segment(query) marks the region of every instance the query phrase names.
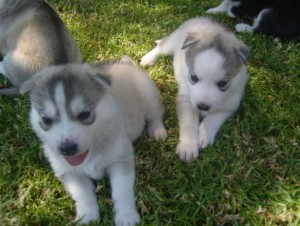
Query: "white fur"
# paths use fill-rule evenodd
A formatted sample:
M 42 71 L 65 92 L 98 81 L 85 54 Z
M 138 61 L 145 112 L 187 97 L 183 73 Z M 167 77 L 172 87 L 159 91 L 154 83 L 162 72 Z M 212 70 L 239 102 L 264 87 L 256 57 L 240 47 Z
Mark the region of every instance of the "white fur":
M 233 6 L 237 6 L 241 3 L 235 2 L 235 3 L 230 0 L 224 0 L 220 5 L 214 8 L 211 8 L 207 10 L 207 13 L 212 13 L 214 14 L 223 12 L 227 13 L 228 16 L 233 18 L 236 17 L 230 10 Z
M 58 107 L 61 115 L 61 119 L 60 123 L 47 132 L 41 129 L 38 122 L 39 116 L 33 107 L 31 111 L 31 120 L 34 129 L 44 143 L 44 147 L 45 153 L 49 160 L 57 177 L 61 178 L 67 189 L 76 203 L 77 214 L 75 221 L 80 220 L 80 223 L 86 223 L 99 220 L 99 210 L 97 201 L 94 192 L 94 186 L 90 178 L 101 179 L 104 175 L 104 170 L 109 168 L 109 173 L 113 194 L 114 204 L 116 211 L 116 225 L 134 225 L 140 221 L 140 217 L 136 210 L 133 191 L 133 187 L 135 175 L 133 164 L 128 172 L 124 169 L 123 163 L 117 159 L 123 158 L 124 153 L 128 153 L 124 161 L 128 159 L 133 162 L 133 147 L 126 134 L 123 123 L 120 110 L 114 100 L 110 97 L 105 97 L 97 107 L 96 112 L 98 117 L 92 125 L 85 126 L 72 122 L 67 116 L 64 107 L 64 96 L 59 85 L 56 91 L 57 95 L 60 99 Z M 89 153 L 87 157 L 81 165 L 73 167 L 67 163 L 57 149 L 59 143 L 67 139 L 73 140 L 80 145 L 80 150 L 84 151 L 89 149 Z M 113 135 L 111 142 L 103 143 L 101 137 L 105 138 L 107 133 Z M 96 151 L 100 148 L 101 152 Z M 109 122 L 115 121 L 114 124 Z
M 268 13 L 271 10 L 266 8 L 267 9 L 263 9 L 257 16 L 254 20 L 253 24 L 252 26 L 248 24 L 240 23 L 236 25 L 236 28 L 235 26 L 237 32 L 244 32 L 253 33 L 254 30 L 258 27 L 259 27 L 261 21 L 264 16 L 264 14 Z
M 156 47 L 140 59 L 142 65 L 152 65 L 160 55 L 174 55 L 173 64 L 175 77 L 179 86 L 176 106 L 180 132 L 179 142 L 176 151 L 182 161 L 189 161 L 198 157 L 199 153 L 198 149 L 204 148 L 208 145 L 213 143 L 216 135 L 219 129 L 224 122 L 238 107 L 243 94 L 244 87 L 248 79 L 248 75 L 244 64 L 238 73 L 231 82 L 230 88 L 225 92 L 220 91 L 216 85 L 216 81 L 219 81 L 226 73 L 222 67 L 225 58 L 217 51 L 213 48 L 208 49 L 199 53 L 195 58 L 194 69 L 199 78 L 199 82 L 192 85 L 188 80 L 189 74 L 185 59 L 185 50 L 180 49 L 188 33 L 199 32 L 200 38 L 202 34 L 207 40 L 210 34 L 221 32 L 226 32 L 220 26 L 213 23 L 207 18 L 198 18 L 187 21 L 171 34 L 158 43 Z M 197 104 L 201 102 L 211 106 L 209 111 L 204 112 L 197 109 Z M 229 35 L 228 45 L 236 46 L 240 45 L 236 38 Z M 200 124 L 199 120 L 199 115 L 204 117 Z
M 167 134 L 162 122 L 163 108 L 161 104 L 159 94 L 153 82 L 145 72 L 130 64 L 116 63 L 99 69 L 99 73 L 111 74 L 114 80 L 112 87 L 106 87 L 102 94 L 101 100 L 97 104 L 94 112 L 96 116 L 93 124 L 83 125 L 69 115 L 77 115 L 85 110 L 85 104 L 80 95 L 72 99 L 69 109 L 71 113 L 66 110 L 66 98 L 64 92 L 64 87 L 62 83 L 58 83 L 54 90 L 54 104 L 49 100 L 45 100 L 43 114 L 39 113 L 32 103 L 31 110 L 31 122 L 34 130 L 44 144 L 44 151 L 51 164 L 56 176 L 63 182 L 75 202 L 77 214 L 75 220 L 82 224 L 94 221 L 99 221 L 99 207 L 94 193 L 95 187 L 91 179 L 101 179 L 106 173 L 110 180 L 115 213 L 115 222 L 117 226 L 125 225 L 132 226 L 140 222 L 140 217 L 136 209 L 134 193 L 134 183 L 135 177 L 133 148 L 132 141 L 140 135 L 144 127 L 145 119 L 148 123 L 148 134 L 158 140 L 167 138 Z M 61 153 L 59 149 L 60 144 L 68 140 L 78 144 L 78 155 L 88 150 L 88 155 L 82 163 L 76 166 L 70 165 Z M 49 76 L 48 73 L 59 73 L 59 67 L 52 67 L 41 72 L 31 80 L 25 83 L 21 90 L 26 90 L 26 86 L 31 87 L 30 83 L 41 77 Z M 40 125 L 40 121 L 43 116 L 51 117 L 54 121 L 50 129 L 44 130 Z M 91 68 L 86 65 L 82 66 L 74 66 L 73 73 L 81 73 L 85 76 Z M 56 116 L 60 119 L 55 121 Z M 96 72 L 92 70 L 90 73 Z

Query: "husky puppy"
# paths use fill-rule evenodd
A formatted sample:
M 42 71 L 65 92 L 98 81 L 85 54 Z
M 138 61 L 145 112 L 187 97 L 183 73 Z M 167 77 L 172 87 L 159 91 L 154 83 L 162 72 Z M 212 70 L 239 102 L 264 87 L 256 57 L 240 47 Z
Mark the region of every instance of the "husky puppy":
M 294 38 L 295 39 L 300 38 L 300 0 L 284 0 L 286 1 L 278 0 L 224 0 L 218 7 L 212 8 L 206 12 L 213 13 L 225 12 L 231 17 L 238 17 L 250 22 L 252 25 L 241 23 L 236 25 L 236 30 L 239 32 L 257 32 L 277 37 L 290 39 Z
M 157 46 L 141 58 L 141 65 L 152 65 L 160 55 L 174 55 L 173 64 L 175 77 L 179 86 L 179 92 L 177 98 L 177 112 L 180 130 L 180 141 L 177 147 L 177 153 L 181 159 L 187 161 L 197 158 L 199 149 L 205 148 L 208 144 L 213 144 L 215 136 L 224 121 L 236 111 L 242 98 L 245 85 L 248 79 L 248 76 L 245 64 L 248 56 L 249 49 L 244 43 L 236 38 L 234 34 L 212 19 L 198 17 L 187 21 L 167 37 L 157 41 Z M 199 116 L 203 117 L 201 123 L 199 121 Z
M 19 89 L 22 83 L 28 79 L 33 74 L 46 66 L 51 65 L 63 64 L 69 62 L 82 62 L 81 55 L 77 46 L 67 29 L 58 15 L 48 3 L 42 0 L 0 0 L 0 52 L 3 57 L 3 61 L 0 61 L 0 71 L 11 83 L 14 87 L 4 89 L 0 89 L 0 94 L 10 95 L 19 93 Z
M 44 153 L 49 160 L 56 176 L 63 182 L 76 204 L 77 214 L 76 219 L 83 223 L 99 220 L 99 211 L 96 197 L 94 193 L 95 188 L 92 179 L 99 179 L 107 174 L 110 180 L 115 213 L 115 225 L 134 225 L 140 221 L 140 217 L 136 209 L 134 194 L 134 184 L 135 176 L 133 147 L 132 143 L 142 132 L 146 121 L 149 135 L 157 140 L 166 140 L 167 134 L 162 121 L 163 109 L 159 93 L 154 83 L 145 72 L 131 63 L 128 58 L 120 62 L 106 62 L 93 65 L 83 64 L 70 64 L 58 66 L 52 66 L 39 72 L 21 86 L 21 92 L 30 92 L 31 102 L 31 110 L 30 117 L 33 129 L 44 145 Z

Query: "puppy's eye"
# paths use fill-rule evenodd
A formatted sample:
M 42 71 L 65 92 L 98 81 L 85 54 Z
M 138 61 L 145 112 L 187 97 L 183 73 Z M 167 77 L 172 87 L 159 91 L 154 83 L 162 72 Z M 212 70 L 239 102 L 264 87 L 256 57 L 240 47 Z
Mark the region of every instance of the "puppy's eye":
M 220 80 L 222 81 L 217 82 L 217 86 L 222 89 L 223 88 L 228 84 L 228 81 L 224 80 Z
M 46 116 L 45 116 L 41 118 L 43 119 L 42 120 L 43 124 L 49 127 L 53 124 L 53 120 L 50 118 Z
M 77 116 L 78 120 L 83 121 L 85 121 L 90 118 L 91 114 L 91 112 L 89 111 L 84 111 L 82 112 Z
M 193 73 L 191 73 L 190 76 L 191 80 L 193 83 L 197 83 L 199 80 L 199 79 L 197 75 Z

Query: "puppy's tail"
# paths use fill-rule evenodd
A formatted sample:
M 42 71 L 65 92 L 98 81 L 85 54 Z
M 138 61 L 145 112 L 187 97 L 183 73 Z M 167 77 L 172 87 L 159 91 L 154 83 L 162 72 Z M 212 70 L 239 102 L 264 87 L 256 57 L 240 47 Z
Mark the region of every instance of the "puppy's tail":
M 136 64 L 129 56 L 125 55 L 124 56 L 123 55 L 120 61 L 120 62 L 129 64 L 137 66 L 136 65 Z
M 10 88 L 0 89 L 0 96 L 3 95 L 16 95 L 20 94 L 20 92 L 19 88 L 15 87 Z

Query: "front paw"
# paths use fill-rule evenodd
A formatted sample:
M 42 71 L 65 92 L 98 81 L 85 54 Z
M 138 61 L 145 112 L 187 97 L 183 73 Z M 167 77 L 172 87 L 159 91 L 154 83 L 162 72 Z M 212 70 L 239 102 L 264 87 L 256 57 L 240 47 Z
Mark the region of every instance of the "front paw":
M 206 11 L 208 13 L 214 14 L 222 12 L 223 11 L 219 10 L 219 7 L 214 7 L 216 8 L 211 8 Z
M 177 145 L 177 149 L 176 152 L 179 156 L 179 157 L 182 161 L 186 161 L 187 162 L 197 158 L 199 154 L 198 147 L 198 143 L 196 142 L 181 142 Z
M 236 25 L 235 28 L 237 32 L 245 32 L 252 33 L 253 31 L 253 27 L 247 24 L 241 23 L 240 23 Z
M 140 223 L 140 216 L 137 211 L 133 209 L 134 210 L 127 210 L 120 213 L 116 213 L 115 221 L 115 225 L 118 226 L 133 226 L 139 223 Z
M 91 213 L 81 214 L 77 214 L 76 218 L 75 218 L 74 222 L 76 222 L 76 226 L 78 223 L 78 225 L 82 225 L 87 224 L 93 222 L 99 222 L 100 218 L 99 217 L 98 211 L 97 213 Z
M 200 126 L 199 135 L 199 139 L 198 148 L 201 149 L 202 149 L 208 146 L 209 145 L 214 143 L 214 137 L 210 136 L 204 128 Z
M 141 60 L 140 64 L 144 66 L 151 66 L 155 63 L 157 56 L 157 48 L 155 48 L 149 52 L 142 57 Z

